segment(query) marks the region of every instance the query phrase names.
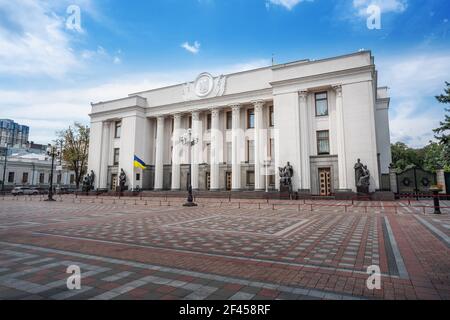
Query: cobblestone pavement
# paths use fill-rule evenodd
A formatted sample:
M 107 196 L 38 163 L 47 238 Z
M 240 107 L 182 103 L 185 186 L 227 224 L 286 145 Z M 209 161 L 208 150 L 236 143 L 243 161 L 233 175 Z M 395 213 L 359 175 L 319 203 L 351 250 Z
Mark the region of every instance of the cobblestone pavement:
M 428 202 L 405 202 L 281 201 L 200 199 L 198 208 L 182 208 L 183 199 L 77 198 L 66 196 L 53 203 L 42 202 L 40 197 L 0 199 L 0 299 L 213 299 L 217 300 L 310 299 L 450 299 L 450 215 L 445 210 L 443 215 L 431 215 Z M 382 275 L 382 290 L 369 290 L 366 285 L 368 266 L 379 265 Z M 66 284 L 68 276 L 66 267 L 77 264 L 81 270 L 81 290 L 68 290 Z

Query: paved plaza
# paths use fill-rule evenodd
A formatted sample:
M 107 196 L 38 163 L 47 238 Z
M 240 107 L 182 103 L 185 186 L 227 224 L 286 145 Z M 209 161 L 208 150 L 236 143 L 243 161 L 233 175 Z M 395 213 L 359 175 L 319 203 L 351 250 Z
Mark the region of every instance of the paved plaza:
M 302 201 L 287 201 L 198 199 L 198 208 L 182 208 L 183 199 L 151 198 L 106 198 L 63 196 L 53 203 L 44 202 L 41 197 L 0 198 L 0 299 L 92 299 L 96 300 L 125 299 L 173 300 L 180 299 L 206 300 L 345 299 L 450 299 L 450 209 L 444 209 L 442 215 L 433 215 L 430 201 L 414 202 Z M 67 266 L 76 265 L 81 268 L 81 290 L 67 290 Z M 381 290 L 369 290 L 366 284 L 368 266 L 380 266 L 381 274 Z

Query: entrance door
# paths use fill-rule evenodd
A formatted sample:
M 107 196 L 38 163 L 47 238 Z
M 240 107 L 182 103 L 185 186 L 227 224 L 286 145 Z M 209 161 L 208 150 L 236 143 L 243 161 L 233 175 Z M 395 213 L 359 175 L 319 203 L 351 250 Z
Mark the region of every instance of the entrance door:
M 319 169 L 319 177 L 320 195 L 323 196 L 330 196 L 331 194 L 331 169 L 329 168 L 322 168 L 324 169 Z
M 227 191 L 231 191 L 232 189 L 232 174 L 231 172 L 227 172 L 226 175 L 226 189 Z
M 112 191 L 116 191 L 116 188 L 118 184 L 118 181 L 117 174 L 112 174 L 111 179 L 111 189 Z
M 211 186 L 210 181 L 210 174 L 208 171 L 206 174 L 206 190 L 210 190 L 210 184 Z

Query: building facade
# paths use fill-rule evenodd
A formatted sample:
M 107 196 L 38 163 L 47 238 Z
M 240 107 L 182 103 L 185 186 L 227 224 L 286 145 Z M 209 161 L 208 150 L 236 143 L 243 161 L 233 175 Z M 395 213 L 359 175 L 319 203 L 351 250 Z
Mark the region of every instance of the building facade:
M 50 185 L 51 171 L 51 161 L 47 156 L 40 154 L 33 154 L 23 155 L 13 154 L 7 158 L 6 166 L 6 170 L 3 169 L 5 165 L 4 158 L 1 160 L 0 167 L 0 186 L 2 185 L 3 177 L 3 172 L 5 172 L 5 189 L 10 190 L 15 187 L 20 186 L 29 186 L 46 188 Z M 56 188 L 57 186 L 75 188 L 76 186 L 75 177 L 75 173 L 67 169 L 66 166 L 56 163 L 54 168 L 53 183 Z
M 389 123 L 389 99 L 386 87 L 377 87 L 377 71 L 370 51 L 362 51 L 354 54 L 316 61 L 305 60 L 242 72 L 214 77 L 208 73 L 202 73 L 193 82 L 132 94 L 122 99 L 92 104 L 89 167 L 96 175 L 95 188 L 115 190 L 122 168 L 127 177 L 127 185 L 130 189 L 161 190 L 186 190 L 190 170 L 192 174 L 193 189 L 214 191 L 279 190 L 278 168 L 290 163 L 294 170 L 293 189 L 302 193 L 328 195 L 340 191 L 356 191 L 354 164 L 360 159 L 371 172 L 370 191 L 379 190 L 382 174 L 388 174 L 391 161 Z M 189 129 L 195 142 L 192 147 L 182 144 L 180 139 Z M 144 169 L 135 167 L 133 163 L 134 155 L 147 164 Z
M 7 145 L 11 147 L 15 147 L 16 146 L 21 147 L 26 145 L 28 141 L 29 137 L 29 127 L 21 125 L 17 123 L 12 120 L 6 119 L 0 119 L 0 146 L 4 146 Z

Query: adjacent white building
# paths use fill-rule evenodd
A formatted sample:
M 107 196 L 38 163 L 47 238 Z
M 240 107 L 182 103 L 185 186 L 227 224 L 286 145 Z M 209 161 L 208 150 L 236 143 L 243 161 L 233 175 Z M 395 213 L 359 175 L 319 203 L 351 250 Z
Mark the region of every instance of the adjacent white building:
M 122 99 L 92 104 L 89 167 L 96 175 L 96 189 L 115 189 L 121 169 L 126 173 L 129 189 L 166 190 L 186 190 L 189 169 L 192 169 L 192 183 L 194 190 L 229 191 L 279 189 L 278 168 L 290 163 L 294 169 L 293 187 L 300 192 L 327 195 L 343 190 L 356 190 L 354 165 L 359 158 L 371 172 L 371 192 L 380 189 L 381 175 L 388 174 L 391 161 L 389 123 L 389 99 L 386 87 L 378 88 L 377 71 L 370 50 L 338 57 L 314 61 L 305 60 L 220 76 L 202 73 L 192 82 L 132 94 Z M 180 138 L 189 128 L 197 142 L 189 153 L 189 147 L 181 144 Z M 145 169 L 135 167 L 133 161 L 135 155 L 146 163 Z
M 27 153 L 17 154 L 14 153 L 8 156 L 5 169 L 5 164 L 4 157 L 0 158 L 0 187 L 1 189 L 3 178 L 3 172 L 5 175 L 5 187 L 7 191 L 17 186 L 35 186 L 44 188 L 49 187 L 51 175 L 51 160 L 44 154 Z M 75 173 L 67 168 L 65 165 L 60 166 L 57 162 L 54 167 L 53 184 L 56 186 L 72 187 L 73 189 L 76 185 L 75 178 Z

